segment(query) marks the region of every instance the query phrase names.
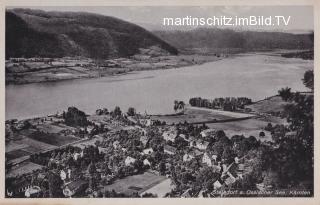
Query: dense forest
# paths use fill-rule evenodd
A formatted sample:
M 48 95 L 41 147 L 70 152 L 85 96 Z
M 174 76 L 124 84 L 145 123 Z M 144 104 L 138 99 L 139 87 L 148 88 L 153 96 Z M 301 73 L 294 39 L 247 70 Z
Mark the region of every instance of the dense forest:
M 173 54 L 177 54 L 177 50 L 170 45 L 143 28 L 131 23 L 116 18 L 95 14 L 80 12 L 47 12 L 39 10 L 23 9 L 6 10 L 6 59 L 13 57 L 52 57 L 79 56 L 97 58 L 126 57 L 138 53 L 140 48 L 148 48 L 152 46 L 158 46 L 165 52 Z

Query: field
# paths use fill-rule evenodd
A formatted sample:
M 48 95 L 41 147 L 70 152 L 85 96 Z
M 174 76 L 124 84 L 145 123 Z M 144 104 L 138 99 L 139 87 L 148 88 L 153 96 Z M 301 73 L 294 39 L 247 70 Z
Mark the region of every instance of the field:
M 259 101 L 251 105 L 246 106 L 246 108 L 250 108 L 253 111 L 259 113 L 264 113 L 279 112 L 283 110 L 285 105 L 288 104 L 288 103 L 282 100 L 280 96 L 273 96 L 264 100 Z
M 42 125 L 37 125 L 37 128 L 42 131 L 44 131 L 50 133 L 58 133 L 66 129 L 66 128 L 56 125 L 50 124 L 40 124 Z
M 33 171 L 40 169 L 42 169 L 42 166 L 31 162 L 24 162 L 22 163 L 17 166 L 16 166 L 10 170 L 9 174 L 6 175 L 6 177 L 18 177 L 16 176 L 21 175 L 27 173 L 31 173 Z
M 45 134 L 40 132 L 35 132 L 30 135 L 27 137 L 31 137 L 30 138 L 44 143 L 56 146 L 60 146 L 80 140 L 78 138 L 71 136 L 62 136 L 58 134 L 46 133 Z
M 241 113 L 231 112 L 227 111 L 208 109 L 204 108 L 190 107 L 186 107 L 184 113 L 182 114 L 172 115 L 152 116 L 152 119 L 157 120 L 164 121 L 168 124 L 177 123 L 182 123 L 186 121 L 189 123 L 193 123 L 210 122 L 236 119 L 241 118 L 252 117 L 253 115 Z
M 267 125 L 269 123 L 260 119 L 247 119 L 247 120 L 228 122 L 207 124 L 210 128 L 217 129 L 223 129 L 227 136 L 231 138 L 234 135 L 243 135 L 246 137 L 253 136 L 262 141 L 269 141 L 271 140 L 271 136 L 270 132 L 265 131 L 264 129 Z M 264 132 L 266 136 L 261 138 L 260 139 L 259 134 L 262 130 Z
M 105 190 L 110 190 L 108 191 L 114 190 L 117 192 L 122 192 L 127 194 L 131 194 L 136 192 L 141 193 L 162 182 L 166 179 L 168 179 L 164 176 L 159 176 L 155 174 L 149 172 L 145 172 L 145 173 L 137 175 L 130 176 L 116 181 L 112 184 L 104 187 Z
M 145 193 L 151 193 L 156 195 L 161 198 L 165 196 L 165 194 L 171 191 L 171 179 L 167 179 L 149 189 L 142 193 L 142 194 Z
M 22 157 L 30 155 L 31 153 L 28 152 L 23 150 L 15 150 L 13 151 L 7 152 L 6 155 L 7 159 L 10 160 L 16 159 Z
M 22 137 L 22 139 L 13 141 L 6 144 L 6 157 L 7 157 L 9 161 L 23 160 L 26 159 L 25 157 L 35 153 L 41 152 L 43 151 L 53 149 L 58 147 L 48 144 L 26 137 Z

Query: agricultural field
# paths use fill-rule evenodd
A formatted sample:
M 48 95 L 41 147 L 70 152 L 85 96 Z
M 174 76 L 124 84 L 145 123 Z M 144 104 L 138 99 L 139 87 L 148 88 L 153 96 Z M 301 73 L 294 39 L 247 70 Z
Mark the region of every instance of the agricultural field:
M 28 137 L 35 140 L 48 144 L 56 146 L 60 146 L 74 142 L 80 140 L 80 139 L 73 136 L 69 135 L 64 136 L 64 135 L 49 133 L 35 132 L 28 136 Z
M 42 125 L 37 125 L 37 128 L 42 131 L 44 131 L 50 133 L 58 133 L 64 130 L 66 130 L 66 128 L 56 125 L 50 124 L 40 124 Z
M 248 119 L 246 120 L 229 122 L 219 123 L 215 123 L 207 124 L 208 127 L 211 128 L 219 130 L 221 129 L 225 132 L 227 136 L 231 138 L 234 135 L 243 135 L 246 137 L 253 136 L 257 138 L 257 140 L 266 141 L 271 141 L 271 133 L 263 129 L 267 126 L 268 122 L 258 119 Z M 265 133 L 265 137 L 259 137 L 259 133 L 262 131 Z
M 30 162 L 23 162 L 11 169 L 9 173 L 6 177 L 17 177 L 18 175 L 22 175 L 27 173 L 31 173 L 33 171 L 38 170 L 43 168 L 43 166 Z
M 57 148 L 57 146 L 55 146 L 48 144 L 23 136 L 20 140 L 17 140 L 6 143 L 6 156 L 9 161 L 22 160 L 26 157 L 32 154 L 40 152 Z
M 253 115 L 244 113 L 239 113 L 226 111 L 209 109 L 204 108 L 190 107 L 186 107 L 185 110 L 183 114 L 172 115 L 152 116 L 152 119 L 157 120 L 164 121 L 168 124 L 177 123 L 183 123 L 186 121 L 189 123 L 212 122 L 224 120 L 229 120 L 236 119 L 240 118 L 253 117 Z
M 153 187 L 167 179 L 165 176 L 159 176 L 153 173 L 149 172 L 145 172 L 145 173 L 137 175 L 130 176 L 116 181 L 112 184 L 104 187 L 105 190 L 110 190 L 108 191 L 114 190 L 117 192 L 122 192 L 126 194 L 130 194 L 130 195 L 137 192 L 140 194 L 149 189 Z
M 8 152 L 4 155 L 6 155 L 6 157 L 9 161 L 12 160 L 26 156 L 30 155 L 32 153 L 23 150 L 21 149 L 17 150 L 16 150 Z

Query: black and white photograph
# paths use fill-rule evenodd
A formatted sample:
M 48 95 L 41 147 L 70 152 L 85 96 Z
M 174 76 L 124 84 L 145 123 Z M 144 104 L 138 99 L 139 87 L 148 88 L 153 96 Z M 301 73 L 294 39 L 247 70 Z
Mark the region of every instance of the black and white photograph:
M 216 198 L 272 198 L 276 197 L 313 198 L 315 193 L 314 144 L 314 7 L 310 5 L 226 6 L 221 5 L 195 6 L 47 6 L 39 4 L 39 6 L 5 6 L 5 55 L 5 122 L 3 127 L 5 150 L 2 185 L 4 189 L 5 198 L 211 198 L 212 204 Z

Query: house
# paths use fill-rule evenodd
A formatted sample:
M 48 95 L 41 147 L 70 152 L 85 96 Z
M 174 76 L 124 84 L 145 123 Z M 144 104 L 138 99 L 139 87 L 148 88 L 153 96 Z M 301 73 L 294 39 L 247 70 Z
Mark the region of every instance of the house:
M 113 142 L 113 146 L 115 150 L 116 149 L 120 148 L 120 144 L 118 140 L 117 140 Z
M 65 186 L 63 190 L 63 194 L 67 197 L 71 197 L 81 193 L 81 192 L 85 191 L 88 186 L 88 182 L 80 179 L 69 183 Z
M 200 134 L 203 138 L 211 136 L 215 137 L 214 136 L 216 135 L 217 131 L 214 129 L 205 129 L 207 130 L 203 130 Z
M 202 152 L 197 149 L 192 149 L 191 152 L 194 157 L 199 158 L 203 155 L 203 152 Z
M 128 166 L 132 165 L 136 160 L 136 159 L 129 156 L 127 156 L 127 158 L 125 160 L 125 165 Z
M 214 182 L 213 185 L 214 189 L 218 189 L 222 187 L 222 185 L 219 180 L 218 180 Z
M 297 136 L 297 132 L 295 131 L 290 131 L 292 132 L 287 132 L 285 135 L 286 138 L 292 138 L 292 139 L 296 137 Z
M 205 141 L 197 141 L 197 143 L 196 147 L 201 150 L 206 150 L 209 144 L 209 142 Z
M 153 153 L 153 149 L 151 148 L 146 148 L 148 149 L 144 149 L 142 152 L 144 153 L 142 154 L 149 155 Z
M 173 147 L 168 145 L 165 145 L 164 148 L 164 152 L 171 155 L 174 155 L 176 152 L 177 151 L 176 148 Z
M 60 176 L 61 180 L 63 180 L 64 181 L 67 177 L 67 175 L 65 171 L 63 170 L 60 171 Z
M 190 141 L 190 145 L 188 146 L 198 148 L 200 150 L 206 150 L 209 144 L 209 142 L 202 140 L 192 140 L 194 141 Z
M 25 192 L 25 196 L 29 198 L 32 197 L 37 197 L 37 195 L 41 192 L 41 188 L 38 186 L 31 186 L 33 187 L 29 187 Z
M 144 165 L 151 166 L 151 164 L 149 160 L 147 159 L 146 158 L 143 162 Z
M 185 155 L 184 153 L 183 160 L 185 162 L 186 162 L 190 161 L 195 158 L 192 154 L 190 154 L 186 153 Z
M 206 164 L 210 167 L 214 165 L 213 164 L 216 162 L 217 156 L 218 155 L 210 155 L 209 153 L 205 152 L 202 158 L 202 163 Z
M 229 176 L 224 182 L 227 186 L 233 184 L 236 180 L 237 179 L 231 176 Z
M 94 128 L 95 127 L 90 125 L 86 127 L 86 129 L 89 134 L 92 133 L 92 132 Z
M 174 141 L 177 136 L 177 130 L 173 129 L 170 129 L 170 130 L 163 132 L 162 137 L 163 137 L 165 141 L 170 141 L 174 142 Z
M 152 125 L 152 120 L 150 119 L 139 119 L 140 124 L 141 124 L 145 126 L 147 126 L 147 127 Z
M 179 137 L 183 138 L 185 141 L 189 142 L 190 141 L 190 137 L 188 137 L 184 134 L 179 134 Z
M 142 143 L 144 147 L 146 146 L 149 140 L 147 136 L 146 135 L 142 135 L 140 138 L 140 142 Z
M 245 169 L 245 168 L 244 164 L 239 164 L 238 166 L 238 170 L 239 172 L 243 172 Z

